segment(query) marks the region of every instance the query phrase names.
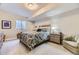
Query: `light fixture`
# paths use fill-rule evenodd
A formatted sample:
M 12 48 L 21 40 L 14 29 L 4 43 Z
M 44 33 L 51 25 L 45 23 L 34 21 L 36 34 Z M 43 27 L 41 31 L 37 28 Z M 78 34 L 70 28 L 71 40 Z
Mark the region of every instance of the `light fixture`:
M 35 3 L 25 3 L 25 7 L 29 9 L 30 10 L 36 10 L 38 7 L 39 6 Z
M 31 3 L 29 3 L 28 6 L 31 7 L 34 5 Z

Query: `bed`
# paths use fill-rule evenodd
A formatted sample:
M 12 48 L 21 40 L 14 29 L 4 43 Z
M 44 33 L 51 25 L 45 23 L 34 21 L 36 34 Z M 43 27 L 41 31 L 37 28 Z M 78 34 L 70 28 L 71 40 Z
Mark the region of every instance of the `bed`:
M 48 42 L 49 38 L 48 36 L 49 36 L 47 32 L 39 32 L 35 34 L 22 33 L 20 33 L 21 35 L 20 34 L 21 38 L 20 36 L 20 42 L 24 44 L 26 46 L 31 50 L 40 45 L 41 44 L 46 43 L 44 42 Z

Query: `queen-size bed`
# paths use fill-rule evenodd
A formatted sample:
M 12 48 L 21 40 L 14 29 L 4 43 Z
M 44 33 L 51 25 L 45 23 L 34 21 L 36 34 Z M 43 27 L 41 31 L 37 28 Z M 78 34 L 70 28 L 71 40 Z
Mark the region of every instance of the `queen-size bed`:
M 48 41 L 49 39 L 48 35 L 49 36 L 48 32 L 38 32 L 34 34 L 32 33 L 20 33 L 20 42 L 24 44 L 26 46 L 31 50 L 40 45 L 41 44 L 42 44 Z

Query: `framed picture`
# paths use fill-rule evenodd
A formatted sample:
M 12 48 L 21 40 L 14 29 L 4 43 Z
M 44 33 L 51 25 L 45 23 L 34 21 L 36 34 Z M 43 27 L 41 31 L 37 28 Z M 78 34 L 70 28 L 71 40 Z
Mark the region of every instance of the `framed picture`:
M 11 21 L 6 20 L 2 20 L 2 29 L 11 29 Z

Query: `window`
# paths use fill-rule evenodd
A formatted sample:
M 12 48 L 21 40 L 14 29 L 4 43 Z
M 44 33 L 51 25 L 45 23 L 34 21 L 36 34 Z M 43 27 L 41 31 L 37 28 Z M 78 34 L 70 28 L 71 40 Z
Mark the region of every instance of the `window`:
M 16 20 L 16 29 L 21 29 L 22 30 L 26 29 L 26 21 L 18 20 Z
M 22 29 L 26 29 L 26 21 L 22 21 Z

